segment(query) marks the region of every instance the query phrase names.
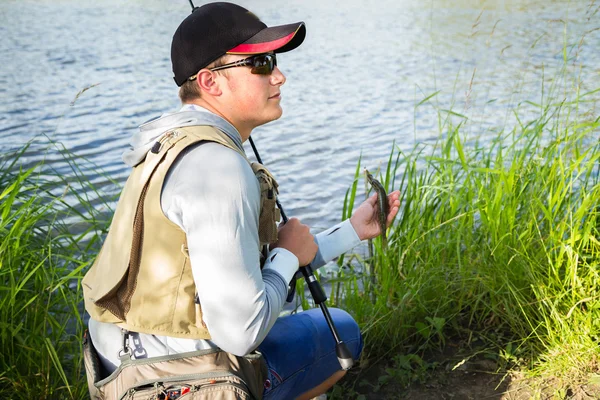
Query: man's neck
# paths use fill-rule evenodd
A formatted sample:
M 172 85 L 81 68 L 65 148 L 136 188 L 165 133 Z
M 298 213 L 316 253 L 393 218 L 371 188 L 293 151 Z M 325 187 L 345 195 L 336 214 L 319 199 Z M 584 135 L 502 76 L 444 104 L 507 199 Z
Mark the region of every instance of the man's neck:
M 193 100 L 183 104 L 192 104 L 203 108 L 210 112 L 211 112 L 219 116 L 228 122 L 236 128 L 241 136 L 242 142 L 245 142 L 250 136 L 252 129 L 246 128 L 237 124 L 217 109 L 207 102 L 200 98 L 200 99 Z

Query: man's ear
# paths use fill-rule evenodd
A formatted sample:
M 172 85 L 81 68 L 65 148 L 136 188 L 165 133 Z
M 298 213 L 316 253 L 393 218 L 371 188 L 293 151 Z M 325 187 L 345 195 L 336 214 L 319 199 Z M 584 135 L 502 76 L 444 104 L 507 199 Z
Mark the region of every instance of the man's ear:
M 219 84 L 216 80 L 216 75 L 211 71 L 207 69 L 203 69 L 199 71 L 196 81 L 198 85 L 202 92 L 205 92 L 213 96 L 218 96 L 221 94 L 221 90 Z

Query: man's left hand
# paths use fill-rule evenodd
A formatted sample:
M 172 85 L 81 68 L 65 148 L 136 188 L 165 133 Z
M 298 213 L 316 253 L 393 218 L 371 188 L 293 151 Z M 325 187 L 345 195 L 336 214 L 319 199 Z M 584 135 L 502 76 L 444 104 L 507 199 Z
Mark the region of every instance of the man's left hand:
M 378 221 L 377 214 L 378 210 L 377 201 L 377 193 L 375 193 L 366 200 L 358 207 L 350 218 L 350 222 L 361 240 L 371 239 L 380 235 L 381 231 Z M 395 191 L 387 195 L 389 207 L 389 212 L 387 218 L 387 227 L 389 227 L 399 210 L 400 203 L 399 199 L 400 193 L 399 191 Z

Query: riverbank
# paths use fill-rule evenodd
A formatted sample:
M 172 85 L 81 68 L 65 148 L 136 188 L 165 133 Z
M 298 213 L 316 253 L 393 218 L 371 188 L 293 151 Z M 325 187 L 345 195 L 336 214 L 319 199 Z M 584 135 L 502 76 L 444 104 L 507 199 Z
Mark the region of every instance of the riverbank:
M 528 377 L 527 373 L 502 369 L 480 349 L 476 350 L 465 343 L 449 343 L 445 351 L 431 357 L 425 364 L 426 368 L 414 371 L 412 376 L 396 366 L 383 362 L 350 372 L 347 381 L 352 381 L 351 385 L 346 383 L 344 388 L 340 387 L 330 394 L 330 399 L 389 400 L 414 399 L 423 400 L 449 400 L 453 399 L 468 400 L 522 400 L 541 399 L 554 400 L 563 399 L 592 400 L 600 398 L 600 384 L 595 380 L 580 384 L 574 384 L 568 389 L 558 389 L 552 380 L 542 380 Z M 406 378 L 412 378 L 412 383 L 406 385 Z M 402 378 L 394 379 L 401 374 Z M 470 360 L 465 362 L 465 356 Z
M 499 133 L 492 146 L 484 148 L 463 138 L 460 125 L 447 118 L 441 121 L 446 133 L 434 145 L 420 145 L 407 154 L 393 150 L 379 178 L 389 188 L 401 189 L 402 208 L 389 234 L 389 248 L 385 252 L 376 238 L 371 259 L 348 254 L 338 260 L 339 271 L 331 282 L 330 304 L 349 310 L 359 322 L 367 344 L 359 366 L 330 393 L 330 398 L 433 398 L 450 393 L 475 398 L 485 392 L 494 396 L 523 395 L 541 398 L 566 398 L 598 380 L 599 299 L 597 289 L 600 242 L 599 199 L 600 117 L 576 112 L 580 96 L 573 100 L 555 101 L 540 105 L 539 117 Z M 101 207 L 89 203 L 85 194 L 96 189 L 78 171 L 76 158 L 66 153 L 76 179 L 57 176 L 42 164 L 20 171 L 17 167 L 26 148 L 4 159 L 0 181 L 0 237 L 2 296 L 0 303 L 1 371 L 0 394 L 9 398 L 86 398 L 86 390 L 81 361 L 81 334 L 84 328 L 80 282 L 106 232 L 111 198 Z M 350 216 L 362 180 L 359 162 L 354 182 L 347 194 L 343 218 Z M 76 195 L 76 204 L 63 201 Z
M 527 102 L 512 110 L 516 124 L 487 131 L 484 144 L 466 128 L 467 116 L 434 105 L 435 93 L 415 105 L 436 107 L 439 138 L 419 143 L 408 153 L 392 145 L 387 161 L 377 173 L 384 185 L 401 191 L 401 210 L 388 234 L 389 248 L 383 251 L 379 238 L 373 241 L 373 255 L 348 254 L 338 259 L 338 269 L 330 279 L 329 304 L 346 309 L 358 320 L 367 345 L 359 365 L 330 394 L 330 398 L 443 398 L 453 393 L 459 398 L 518 395 L 540 398 L 585 398 L 582 393 L 595 393 L 599 374 L 600 297 L 598 291 L 600 256 L 600 117 L 596 107 L 600 90 L 583 90 L 580 82 L 563 72 L 542 93 L 539 103 Z M 86 399 L 87 395 L 81 360 L 81 337 L 84 325 L 80 282 L 107 231 L 115 198 L 107 198 L 78 167 L 86 161 L 52 143 L 49 152 L 61 155 L 70 172 L 68 176 L 43 163 L 24 168 L 28 147 L 1 157 L 0 178 L 0 395 L 9 398 Z M 341 220 L 350 216 L 363 184 L 361 160 L 347 194 Z M 300 298 L 304 307 L 311 307 L 310 299 Z
M 360 322 L 367 345 L 365 359 L 367 370 L 374 359 L 378 367 L 365 373 L 366 381 L 358 375 L 340 389 L 342 399 L 349 393 L 365 395 L 388 386 L 395 397 L 366 396 L 360 398 L 401 398 L 401 393 L 424 393 L 414 388 L 434 386 L 441 375 L 459 386 L 453 389 L 442 384 L 436 394 L 443 397 L 457 389 L 473 390 L 473 396 L 460 398 L 478 398 L 478 383 L 453 378 L 476 360 L 482 378 L 493 386 L 492 399 L 523 394 L 532 398 L 569 398 L 587 386 L 597 384 L 600 375 L 598 269 L 600 262 L 600 140 L 600 118 L 597 112 L 579 112 L 581 101 L 599 91 L 555 97 L 531 106 L 539 110 L 538 117 L 520 120 L 521 109 L 513 110 L 519 123 L 510 129 L 500 129 L 491 144 L 484 147 L 461 131 L 462 118 L 440 111 L 441 139 L 432 145 L 419 145 L 409 154 L 393 149 L 386 168 L 380 174 L 382 184 L 401 191 L 401 210 L 393 227 L 389 231 L 389 249 L 383 251 L 379 239 L 374 241 L 374 256 L 361 262 L 340 260 L 337 281 L 332 292 L 335 303 L 351 312 Z M 463 359 L 443 358 L 453 346 L 462 351 Z M 356 194 L 357 184 L 347 193 L 350 200 Z M 518 390 L 505 386 L 513 379 Z M 356 274 L 352 271 L 373 271 L 369 274 Z M 346 216 L 352 211 L 348 200 Z M 362 180 L 357 168 L 356 181 Z

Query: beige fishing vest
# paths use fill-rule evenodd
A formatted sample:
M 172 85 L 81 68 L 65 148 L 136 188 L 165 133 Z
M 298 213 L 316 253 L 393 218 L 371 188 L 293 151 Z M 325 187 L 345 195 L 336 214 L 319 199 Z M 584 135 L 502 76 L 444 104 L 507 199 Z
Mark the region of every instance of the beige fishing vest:
M 196 290 L 191 269 L 185 233 L 164 215 L 160 203 L 160 197 L 165 177 L 170 167 L 180 153 L 189 146 L 200 141 L 212 141 L 223 145 L 237 152 L 247 160 L 246 156 L 229 137 L 215 128 L 207 126 L 195 126 L 174 129 L 167 133 L 156 143 L 143 162 L 134 168 L 123 189 L 106 239 L 94 263 L 82 281 L 86 311 L 97 321 L 113 323 L 127 330 L 151 334 L 194 339 L 211 339 L 210 335 L 202 319 L 201 305 L 196 302 Z M 277 241 L 277 222 L 280 216 L 276 207 L 277 183 L 265 167 L 257 163 L 251 163 L 261 187 L 261 206 L 259 226 L 259 237 L 262 246 Z

